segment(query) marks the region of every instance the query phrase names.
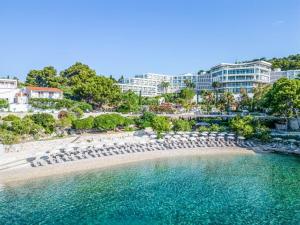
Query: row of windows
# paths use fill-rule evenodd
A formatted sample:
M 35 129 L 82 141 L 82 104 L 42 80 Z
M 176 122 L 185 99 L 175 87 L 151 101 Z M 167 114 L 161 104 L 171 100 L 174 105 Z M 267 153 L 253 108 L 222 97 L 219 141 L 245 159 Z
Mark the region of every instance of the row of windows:
M 227 90 L 226 88 L 226 91 L 234 93 L 240 93 L 241 92 L 241 88 L 228 88 Z M 242 88 L 242 89 L 246 90 L 247 93 L 253 93 L 253 88 Z

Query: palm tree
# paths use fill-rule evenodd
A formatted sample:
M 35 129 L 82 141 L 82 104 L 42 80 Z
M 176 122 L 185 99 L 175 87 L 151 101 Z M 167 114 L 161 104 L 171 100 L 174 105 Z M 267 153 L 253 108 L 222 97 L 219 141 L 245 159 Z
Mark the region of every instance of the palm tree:
M 167 89 L 170 85 L 170 83 L 165 81 L 163 81 L 160 85 L 163 90 L 164 93 L 168 92 L 167 91 Z
M 225 92 L 223 95 L 225 106 L 227 112 L 229 112 L 229 110 L 233 105 L 235 103 L 235 99 L 232 93 L 230 92 Z
M 213 92 L 206 90 L 202 92 L 202 97 L 204 101 L 204 105 L 205 103 L 207 113 L 209 113 L 210 109 L 211 109 L 214 102 L 214 96 Z
M 184 81 L 184 82 L 187 88 L 191 88 L 194 89 L 195 88 L 195 84 L 192 82 L 190 82 L 192 81 L 187 79 L 185 80 Z
M 215 103 L 219 102 L 218 101 L 218 96 L 219 88 L 221 87 L 221 83 L 217 81 L 214 81 L 212 84 L 212 88 L 214 89 L 215 95 Z

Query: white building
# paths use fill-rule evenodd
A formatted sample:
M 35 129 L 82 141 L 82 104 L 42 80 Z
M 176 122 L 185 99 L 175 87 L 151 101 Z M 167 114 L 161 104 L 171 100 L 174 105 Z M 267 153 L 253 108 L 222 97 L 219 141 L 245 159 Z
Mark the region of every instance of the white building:
M 149 97 L 153 97 L 170 91 L 171 85 L 171 76 L 169 75 L 161 74 L 149 73 L 145 73 L 147 74 L 139 75 L 134 76 L 136 77 L 130 78 L 125 78 L 123 82 L 118 84 L 121 89 L 122 93 L 130 90 L 134 92 L 139 95 L 140 94 L 143 96 Z M 166 86 L 168 87 L 163 87 L 163 83 L 169 84 Z
M 58 99 L 62 99 L 63 97 L 63 91 L 57 88 L 41 87 L 26 87 L 25 91 L 29 99 L 32 98 L 41 98 Z
M 252 62 L 229 64 L 231 63 L 223 63 L 213 67 L 210 71 L 212 78 L 212 82 L 219 82 L 222 86 L 218 89 L 223 92 L 226 91 L 231 92 L 235 94 L 240 94 L 241 89 L 245 89 L 249 93 L 253 93 L 253 88 L 257 87 L 260 84 L 266 84 L 270 83 L 271 63 L 264 61 L 252 61 Z
M 211 90 L 212 88 L 212 78 L 210 73 L 208 72 L 202 72 L 202 73 L 198 75 L 197 80 L 196 86 L 196 90 L 200 92 L 204 90 Z
M 18 91 L 18 84 L 17 80 L 9 79 L 0 79 L 0 99 L 6 99 L 10 104 L 15 102 L 14 101 L 15 97 Z
M 9 104 L 9 108 L 5 110 L 16 112 L 26 112 L 28 111 L 30 107 L 27 101 L 31 98 L 43 98 L 62 99 L 63 97 L 63 92 L 59 89 L 55 88 L 35 87 L 18 88 L 18 82 L 17 80 L 9 79 L 0 79 L 0 99 L 5 99 L 7 100 Z
M 283 77 L 285 77 L 289 79 L 293 79 L 297 78 L 298 75 L 300 75 L 300 70 L 293 70 L 281 71 L 281 69 L 279 68 L 277 68 L 272 71 L 271 70 L 270 82 L 273 83 L 277 81 L 279 79 Z

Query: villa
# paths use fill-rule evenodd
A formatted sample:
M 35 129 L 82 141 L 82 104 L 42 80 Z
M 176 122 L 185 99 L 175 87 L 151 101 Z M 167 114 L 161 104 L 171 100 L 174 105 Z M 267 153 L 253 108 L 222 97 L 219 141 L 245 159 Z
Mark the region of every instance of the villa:
M 6 99 L 9 104 L 9 109 L 7 110 L 14 112 L 26 112 L 30 109 L 30 105 L 28 103 L 30 98 L 41 98 L 58 99 L 62 99 L 63 97 L 63 91 L 57 88 L 39 87 L 32 87 L 18 88 L 18 81 L 14 79 L 0 79 L 0 99 Z

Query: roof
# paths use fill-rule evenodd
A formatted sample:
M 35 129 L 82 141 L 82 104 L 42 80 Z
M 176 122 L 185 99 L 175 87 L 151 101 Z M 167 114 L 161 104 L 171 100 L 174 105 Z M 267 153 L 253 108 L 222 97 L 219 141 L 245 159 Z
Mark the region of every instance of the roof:
M 30 86 L 25 88 L 29 89 L 28 90 L 32 91 L 36 91 L 51 92 L 63 92 L 62 90 L 57 88 L 41 87 L 34 87 Z

